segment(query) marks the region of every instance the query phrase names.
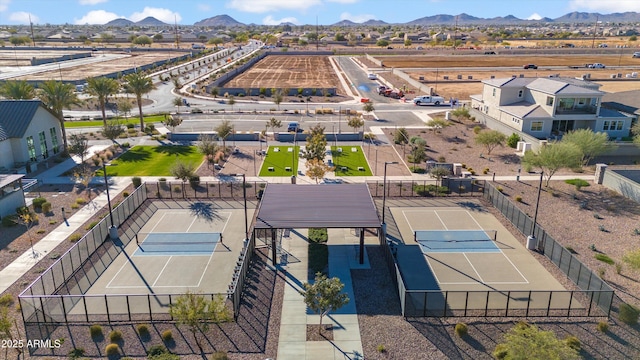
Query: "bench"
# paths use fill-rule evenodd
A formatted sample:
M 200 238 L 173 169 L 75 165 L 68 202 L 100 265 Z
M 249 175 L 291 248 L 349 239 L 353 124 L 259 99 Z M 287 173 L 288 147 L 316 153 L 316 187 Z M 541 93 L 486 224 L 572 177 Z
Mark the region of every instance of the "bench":
M 274 167 L 268 167 L 268 171 L 272 172 L 273 170 L 274 172 Z
M 287 151 L 289 152 L 293 152 L 293 148 L 292 147 L 288 147 Z
M 274 152 L 279 152 L 280 150 L 280 149 L 276 147 L 275 149 L 274 147 Z
M 340 167 L 341 171 L 345 171 L 345 172 L 349 169 L 347 167 L 343 166 Z
M 365 171 L 364 167 L 358 167 L 358 170 L 361 171 Z
M 289 171 L 291 171 L 291 167 L 285 167 L 285 171 L 291 172 Z
M 352 152 L 357 152 L 357 148 L 353 147 L 351 149 Z
M 336 150 L 340 153 L 342 152 L 342 148 L 340 147 Z

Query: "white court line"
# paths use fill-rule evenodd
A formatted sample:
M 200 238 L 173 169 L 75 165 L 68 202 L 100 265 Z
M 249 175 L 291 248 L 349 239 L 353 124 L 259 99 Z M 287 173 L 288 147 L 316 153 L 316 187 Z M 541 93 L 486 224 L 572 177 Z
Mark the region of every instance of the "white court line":
M 210 255 L 204 270 L 203 271 L 196 287 L 199 288 L 203 278 L 207 270 L 212 258 L 216 248 L 217 248 L 218 242 L 216 242 L 214 246 L 214 248 Z
M 435 273 L 434 268 L 431 264 L 429 260 L 429 256 L 425 256 L 426 259 L 429 267 L 437 283 L 438 284 L 442 284 L 438 278 L 436 272 Z
M 164 218 L 166 214 L 162 214 L 161 218 L 160 219 L 153 227 L 150 231 L 150 233 L 153 233 L 156 227 L 161 223 Z
M 185 233 L 189 233 L 191 231 L 189 231 L 197 219 L 199 217 L 194 217 L 192 221 L 189 225 L 187 229 L 186 228 Z
M 442 224 L 445 229 L 446 230 L 448 231 L 449 230 L 445 223 L 443 221 L 440 217 L 437 212 L 437 210 L 434 210 L 434 213 L 439 220 Z
M 438 284 L 443 285 L 479 285 L 477 284 L 484 285 L 523 285 L 530 284 L 527 282 L 488 282 L 484 283 L 474 282 L 444 282 Z M 509 290 L 512 291 L 521 291 L 525 292 L 530 290 Z M 500 290 L 503 291 L 508 291 L 506 290 Z
M 485 283 L 481 276 L 471 262 L 467 256 L 466 253 L 462 252 L 463 255 L 478 277 L 481 283 Z
M 130 261 L 128 257 L 127 259 L 123 264 L 121 267 L 105 287 L 106 288 L 112 288 L 111 285 L 111 284 L 123 269 Z M 114 288 L 118 288 L 117 285 L 116 287 L 112 287 Z
M 169 256 L 169 258 L 166 262 L 162 269 L 161 270 L 158 274 L 154 282 L 151 286 L 152 287 L 154 287 L 157 281 L 158 281 L 169 262 L 172 258 L 174 256 Z
M 408 212 L 403 210 L 402 213 L 403 211 L 403 216 L 405 217 L 405 221 L 406 221 L 408 225 L 411 230 L 411 233 L 414 234 L 414 239 L 415 237 L 415 230 L 414 232 L 412 225 L 411 227 L 411 223 L 407 217 L 406 212 Z

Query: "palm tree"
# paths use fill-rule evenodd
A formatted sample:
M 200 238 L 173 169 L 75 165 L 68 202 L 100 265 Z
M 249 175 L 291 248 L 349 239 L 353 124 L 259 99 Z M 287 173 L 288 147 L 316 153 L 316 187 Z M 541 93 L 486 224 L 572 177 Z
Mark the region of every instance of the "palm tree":
M 106 114 L 105 110 L 106 106 L 106 101 L 108 97 L 118 92 L 120 85 L 116 80 L 110 78 L 104 77 L 95 77 L 93 78 L 89 78 L 86 80 L 88 84 L 86 88 L 87 93 L 93 96 L 97 97 L 102 114 L 103 124 L 106 128 Z
M 144 131 L 144 122 L 142 108 L 142 95 L 146 94 L 155 89 L 154 85 L 151 78 L 141 73 L 136 72 L 128 75 L 124 78 L 126 82 L 124 86 L 126 92 L 128 93 L 135 94 L 139 110 L 139 114 L 141 130 L 139 131 Z
M 34 88 L 30 84 L 23 80 L 9 80 L 0 86 L 0 95 L 8 99 L 21 100 L 27 100 L 35 98 L 35 92 Z
M 43 81 L 40 87 L 39 96 L 41 101 L 57 116 L 61 126 L 64 150 L 66 153 L 68 144 L 66 134 L 66 130 L 64 124 L 63 109 L 68 108 L 72 105 L 78 105 L 80 102 L 75 93 L 75 88 L 72 84 L 59 82 L 53 80 Z
M 181 97 L 177 97 L 173 99 L 173 105 L 176 106 L 177 106 L 177 110 L 176 114 L 180 113 L 179 112 L 180 107 L 183 103 L 183 99 Z

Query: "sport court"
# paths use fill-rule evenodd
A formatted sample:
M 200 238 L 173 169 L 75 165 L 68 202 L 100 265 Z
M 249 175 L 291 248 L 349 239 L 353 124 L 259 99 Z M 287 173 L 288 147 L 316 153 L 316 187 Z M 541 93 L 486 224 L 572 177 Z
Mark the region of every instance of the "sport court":
M 214 293 L 225 294 L 232 279 L 233 270 L 243 245 L 245 227 L 243 209 L 221 209 L 210 203 L 199 203 L 199 209 L 158 209 L 138 233 L 136 240 L 131 241 L 90 288 L 86 295 L 124 294 L 133 295 L 145 295 L 124 305 L 125 309 L 112 309 L 111 305 L 123 302 L 125 298 L 115 301 L 110 300 L 110 312 L 126 312 L 129 306 L 132 313 L 136 313 L 136 304 L 140 303 L 142 309 L 149 310 L 146 294 L 152 294 L 151 308 L 156 312 L 166 312 L 168 308 L 167 297 L 154 296 L 160 294 L 182 294 L 188 291 L 207 294 Z M 95 305 L 92 309 L 91 303 L 87 303 L 87 310 L 91 313 L 100 313 L 104 307 Z
M 408 260 L 405 265 L 399 255 L 399 261 L 411 289 L 461 291 L 490 290 L 565 290 L 509 231 L 490 213 L 483 211 L 474 211 L 457 207 L 401 208 L 391 208 L 392 213 L 407 249 L 403 252 Z

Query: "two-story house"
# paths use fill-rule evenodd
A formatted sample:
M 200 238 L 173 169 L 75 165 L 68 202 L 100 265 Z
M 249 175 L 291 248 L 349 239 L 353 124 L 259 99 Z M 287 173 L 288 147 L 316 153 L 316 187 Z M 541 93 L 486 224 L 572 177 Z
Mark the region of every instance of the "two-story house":
M 599 85 L 589 81 L 569 78 L 523 78 L 513 77 L 509 78 L 483 80 L 483 94 L 471 96 L 471 106 L 507 127 L 540 139 L 559 139 L 568 131 L 584 128 L 589 128 L 596 132 L 606 132 L 612 140 L 628 136 L 633 118 L 621 112 L 601 107 L 601 100 L 605 93 L 598 90 Z

